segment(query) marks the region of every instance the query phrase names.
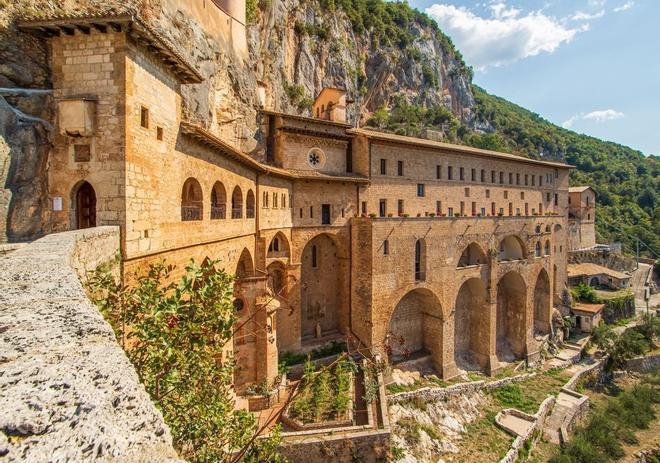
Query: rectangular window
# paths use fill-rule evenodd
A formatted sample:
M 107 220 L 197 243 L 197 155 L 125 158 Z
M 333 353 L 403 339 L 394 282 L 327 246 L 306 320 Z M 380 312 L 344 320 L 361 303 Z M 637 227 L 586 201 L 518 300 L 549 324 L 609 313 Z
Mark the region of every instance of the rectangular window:
M 303 208 L 300 208 L 299 214 L 301 219 L 303 218 Z
M 440 201 L 436 201 L 436 215 L 440 216 L 442 213 L 442 202 Z
M 386 159 L 380 159 L 380 174 L 382 175 L 386 175 Z
M 273 208 L 278 208 L 278 197 L 277 193 L 274 192 L 273 195 Z
M 543 214 L 543 207 L 542 203 L 538 203 L 538 208 L 540 216 L 541 215 Z
M 140 115 L 140 121 L 141 127 L 146 128 L 150 127 L 149 126 L 149 111 L 146 107 L 142 106 L 141 108 Z
M 508 212 L 509 216 L 512 216 L 513 214 L 513 205 L 510 201 L 508 204 Z
M 313 206 L 310 206 L 310 218 L 313 218 L 314 214 L 313 213 Z
M 474 183 L 476 180 L 476 169 L 472 168 L 471 171 L 471 179 Z
M 549 202 L 551 201 L 551 194 L 552 193 L 548 192 L 546 194 L 546 201 Z M 570 197 L 569 199 L 569 204 L 570 202 Z
M 525 186 L 528 186 L 528 181 L 529 177 L 528 174 L 525 174 L 524 178 L 524 182 Z
M 74 162 L 87 162 L 91 160 L 91 148 L 89 144 L 74 144 Z
M 441 179 L 442 177 L 441 172 L 442 170 L 440 165 L 437 165 L 436 168 L 436 177 L 437 179 Z
M 452 207 L 449 207 L 448 209 L 448 213 L 446 214 L 450 217 L 453 217 L 454 215 L 454 211 Z
M 504 214 L 504 208 L 499 208 L 499 215 L 503 216 Z
M 404 175 L 403 170 L 404 172 L 404 168 L 403 161 L 398 161 L 397 164 L 397 172 L 398 176 L 402 176 Z
M 283 192 L 281 195 L 281 204 L 282 208 L 286 208 L 286 196 Z
M 491 183 L 496 183 L 496 171 L 492 170 L 491 173 Z
M 348 173 L 352 173 L 353 171 L 353 167 L 352 146 L 350 140 L 349 142 L 346 151 L 346 172 Z
M 384 199 L 380 199 L 379 202 L 379 216 L 381 217 L 385 217 L 386 215 L 386 200 Z
M 554 178 L 558 178 L 558 169 L 554 169 Z
M 537 176 L 533 175 L 531 177 L 531 185 L 534 186 L 535 186 L 535 181 L 536 177 Z
M 543 186 L 543 179 L 542 175 L 539 175 L 539 186 Z
M 516 185 L 520 185 L 520 174 L 518 173 L 516 173 Z
M 383 254 L 385 255 L 389 255 L 389 241 L 387 240 L 386 239 L 383 243 Z
M 520 208 L 516 208 L 516 215 L 519 216 L 521 215 L 521 211 Z
M 341 217 L 344 218 L 345 218 L 345 210 L 343 207 L 341 210 Z
M 481 216 L 484 217 L 486 216 L 486 208 L 481 208 L 480 211 Z
M 470 195 L 470 189 L 471 188 L 467 187 L 463 190 L 465 190 L 465 197 L 469 197 Z
M 460 212 L 461 216 L 464 216 L 465 214 L 465 204 L 462 200 L 460 203 Z
M 293 195 L 289 194 L 289 208 L 292 208 L 293 206 L 293 201 L 292 196 Z
M 328 204 L 322 204 L 322 224 L 325 225 L 329 225 L 331 222 L 331 212 L 330 205 Z
M 477 209 L 476 202 L 472 202 L 471 205 L 471 212 L 474 217 L 477 213 Z
M 266 208 L 270 207 L 269 206 L 269 196 L 268 192 L 264 192 L 264 203 Z
M 525 203 L 525 216 L 528 216 L 529 214 L 529 207 L 528 203 Z
M 404 200 L 399 199 L 397 203 L 397 211 L 399 216 L 402 216 L 404 213 Z
M 417 184 L 417 196 L 420 197 L 424 197 L 425 195 L 425 185 L 423 184 Z
M 486 189 L 485 192 L 485 194 L 486 198 L 490 198 L 490 189 Z
M 367 203 L 368 202 L 364 201 L 362 203 L 362 214 L 367 214 Z
M 554 205 L 557 206 L 558 206 L 558 194 L 555 194 L 554 197 Z
M 162 141 L 163 139 L 163 128 L 158 126 L 157 127 L 156 132 L 156 136 L 157 140 Z
M 499 183 L 502 184 L 504 183 L 504 172 L 500 171 L 499 174 Z
M 318 267 L 317 256 L 317 246 L 315 245 L 313 245 L 311 250 L 312 258 L 312 268 L 316 268 Z
M 521 200 L 524 200 L 525 198 L 524 192 L 520 192 L 520 196 Z
M 486 173 L 484 169 L 482 169 L 480 175 L 480 181 L 483 183 L 487 182 L 486 181 Z
M 453 170 L 452 166 L 448 166 L 448 180 L 453 180 Z
M 465 168 L 461 167 L 459 169 L 459 180 L 463 181 L 464 179 L 464 169 Z
M 504 190 L 503 196 L 504 194 L 504 199 L 508 199 L 508 190 Z
M 491 215 L 494 216 L 496 215 L 496 204 L 495 202 L 491 202 Z
M 509 173 L 509 184 L 512 185 L 513 183 L 513 174 L 511 173 Z

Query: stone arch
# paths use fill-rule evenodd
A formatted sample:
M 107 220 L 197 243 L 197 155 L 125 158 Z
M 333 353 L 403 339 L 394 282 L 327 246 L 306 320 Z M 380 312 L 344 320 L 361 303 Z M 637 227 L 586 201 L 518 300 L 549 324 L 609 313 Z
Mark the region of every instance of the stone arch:
M 525 355 L 526 347 L 526 297 L 527 293 L 525 281 L 521 275 L 514 271 L 510 271 L 501 278 L 497 285 L 497 302 L 496 347 L 498 359 L 505 361 L 511 361 Z
M 454 357 L 456 365 L 460 368 L 467 370 L 472 370 L 486 365 L 489 358 L 489 307 L 486 286 L 480 278 L 470 278 L 462 284 L 457 294 L 454 313 Z
M 181 221 L 194 221 L 203 219 L 203 195 L 201 186 L 195 178 L 191 177 L 184 182 L 181 197 Z
M 241 279 L 251 277 L 253 276 L 254 272 L 253 260 L 251 254 L 247 248 L 244 248 L 240 256 L 236 269 L 235 274 L 237 279 Z
M 226 219 L 226 191 L 224 186 L 221 181 L 216 181 L 211 191 L 211 219 Z
M 480 246 L 476 243 L 472 242 L 464 249 L 459 259 L 457 267 L 463 267 L 483 264 L 487 263 L 486 255 Z
M 249 189 L 246 198 L 246 218 L 255 218 L 255 196 L 252 190 L 253 189 Z
M 287 293 L 287 272 L 284 264 L 278 260 L 268 265 L 266 270 L 268 277 L 267 284 L 274 295 L 281 297 L 285 297 Z
M 534 292 L 534 331 L 541 334 L 549 334 L 550 331 L 551 315 L 552 308 L 551 303 L 550 282 L 548 274 L 545 269 L 541 269 L 537 277 Z
M 387 339 L 392 362 L 403 360 L 416 353 L 430 353 L 438 370 L 442 372 L 443 332 L 443 317 L 442 308 L 438 298 L 431 290 L 424 288 L 418 288 L 410 291 L 401 298 L 395 307 L 390 318 Z
M 76 184 L 72 190 L 71 196 L 72 206 L 72 224 L 74 229 L 80 229 L 96 227 L 96 211 L 97 201 L 95 189 L 88 181 L 81 181 Z
M 232 214 L 232 219 L 237 219 L 242 218 L 243 214 L 243 197 L 242 192 L 239 186 L 236 186 L 233 191 L 231 200 Z
M 518 260 L 526 258 L 526 254 L 524 242 L 516 235 L 508 235 L 500 241 L 499 252 L 499 261 Z
M 343 284 L 341 263 L 339 255 L 339 248 L 335 241 L 330 235 L 322 233 L 309 240 L 303 249 L 301 259 L 301 305 L 301 338 L 303 342 L 310 339 L 334 335 L 340 330 L 340 313 L 345 297 L 346 291 Z
M 415 281 L 425 281 L 426 273 L 426 243 L 424 239 L 420 237 L 415 243 L 415 247 L 414 251 L 415 255 L 414 260 L 414 273 Z
M 267 258 L 285 258 L 290 256 L 290 250 L 289 243 L 286 237 L 282 232 L 278 232 L 272 239 L 268 246 L 267 253 Z

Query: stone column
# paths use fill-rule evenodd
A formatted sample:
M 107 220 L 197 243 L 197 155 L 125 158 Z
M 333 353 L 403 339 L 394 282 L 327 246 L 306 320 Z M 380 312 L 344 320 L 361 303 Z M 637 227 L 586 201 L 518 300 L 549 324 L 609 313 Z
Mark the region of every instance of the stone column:
M 489 331 L 488 348 L 487 352 L 488 358 L 485 368 L 487 374 L 494 376 L 499 368 L 499 361 L 497 355 L 497 278 L 498 263 L 497 260 L 498 252 L 497 248 L 490 248 L 488 257 L 489 262 L 487 296 Z

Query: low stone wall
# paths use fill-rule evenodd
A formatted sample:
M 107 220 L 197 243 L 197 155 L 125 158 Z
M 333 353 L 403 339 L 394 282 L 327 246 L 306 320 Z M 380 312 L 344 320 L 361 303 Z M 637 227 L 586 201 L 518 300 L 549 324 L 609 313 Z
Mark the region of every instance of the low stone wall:
M 416 390 L 397 393 L 388 396 L 388 403 L 396 403 L 416 397 L 426 400 L 434 400 L 447 398 L 453 396 L 476 392 L 482 390 L 489 391 L 500 387 L 506 384 L 524 381 L 535 376 L 537 373 L 528 373 L 489 382 L 482 380 L 456 384 L 446 387 L 424 387 Z
M 654 355 L 652 356 L 640 357 L 628 360 L 626 364 L 625 370 L 633 372 L 642 373 L 649 373 L 660 369 L 660 355 Z
M 588 263 L 592 263 L 612 269 L 621 272 L 632 272 L 636 267 L 636 262 L 633 258 L 605 250 L 577 250 L 568 252 L 568 260 L 570 264 Z
M 117 227 L 100 227 L 91 229 L 49 235 L 0 258 L 0 408 L 0 455 L 4 461 L 76 461 L 169 462 L 180 461 L 172 445 L 171 435 L 160 413 L 151 402 L 132 365 L 115 339 L 114 333 L 97 309 L 87 298 L 79 277 L 97 266 L 115 261 L 119 248 L 119 231 Z
M 390 446 L 390 430 L 369 430 L 361 432 L 350 432 L 310 436 L 306 438 L 302 437 L 294 441 L 285 441 L 279 448 L 280 453 L 285 457 L 293 462 L 349 462 L 358 461 L 366 463 L 386 462 Z
M 512 463 L 516 461 L 520 451 L 528 441 L 536 436 L 540 436 L 542 433 L 541 431 L 545 423 L 545 420 L 550 412 L 555 403 L 556 400 L 554 396 L 548 396 L 541 404 L 537 413 L 533 416 L 534 424 L 523 436 L 519 436 L 515 438 L 507 454 L 501 459 L 499 463 Z M 512 410 L 524 415 L 525 414 L 516 410 Z

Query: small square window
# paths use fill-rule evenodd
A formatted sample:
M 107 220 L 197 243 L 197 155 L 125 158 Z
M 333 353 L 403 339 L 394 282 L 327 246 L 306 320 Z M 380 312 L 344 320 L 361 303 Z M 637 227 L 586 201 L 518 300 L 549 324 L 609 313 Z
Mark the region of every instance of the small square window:
M 146 128 L 150 127 L 149 126 L 149 110 L 145 107 L 141 107 L 140 117 L 140 121 L 141 127 Z
M 89 144 L 75 144 L 74 147 L 74 162 L 87 162 L 91 160 L 91 148 Z
M 162 141 L 163 139 L 163 128 L 158 126 L 157 125 L 156 132 L 156 136 L 157 140 Z

